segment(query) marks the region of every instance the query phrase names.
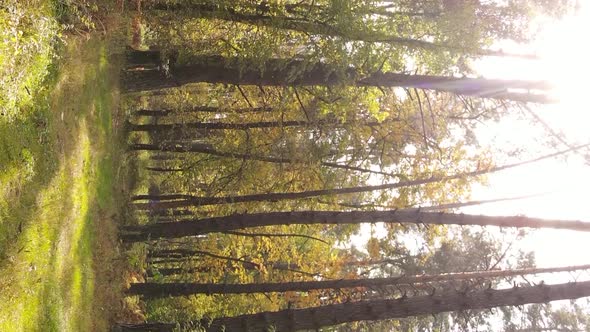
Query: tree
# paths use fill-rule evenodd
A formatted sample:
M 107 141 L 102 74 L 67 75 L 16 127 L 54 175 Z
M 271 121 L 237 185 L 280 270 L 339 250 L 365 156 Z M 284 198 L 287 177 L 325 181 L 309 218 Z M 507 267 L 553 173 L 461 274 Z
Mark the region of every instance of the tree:
M 189 123 L 167 124 L 133 124 L 129 123 L 128 127 L 130 131 L 144 131 L 151 132 L 190 129 L 223 130 L 245 130 L 259 128 L 273 128 L 296 127 L 312 127 L 317 126 L 344 127 L 349 126 L 352 124 L 334 122 L 334 123 L 315 122 L 303 121 L 291 121 L 275 122 L 266 121 L 264 122 L 237 123 L 211 122 L 199 122 Z M 372 127 L 381 125 L 378 122 L 362 123 L 361 125 Z
M 416 88 L 454 93 L 460 95 L 528 102 L 548 103 L 553 100 L 546 95 L 533 92 L 513 92 L 509 89 L 536 91 L 547 91 L 551 86 L 548 82 L 538 81 L 506 80 L 409 74 L 377 71 L 364 74 L 355 68 L 340 68 L 324 64 L 320 62 L 311 64 L 301 60 L 287 59 L 268 59 L 265 63 L 263 71 L 256 69 L 255 62 L 241 59 L 216 56 L 198 56 L 191 59 L 188 65 L 172 65 L 169 76 L 157 71 L 142 71 L 128 72 L 124 80 L 125 89 L 129 92 L 179 87 L 185 84 L 199 82 L 269 86 L 335 86 L 344 84 L 362 86 Z
M 152 298 L 174 296 L 186 296 L 196 294 L 245 294 L 295 291 L 302 292 L 319 289 L 335 289 L 360 287 L 374 289 L 382 286 L 419 284 L 433 282 L 466 280 L 471 279 L 481 279 L 516 276 L 534 274 L 562 272 L 570 272 L 590 269 L 590 265 L 573 266 L 548 268 L 534 268 L 510 270 L 499 270 L 450 273 L 435 275 L 423 275 L 409 276 L 403 275 L 395 277 L 363 279 L 350 279 L 270 283 L 232 284 L 173 283 L 132 283 L 127 291 L 128 295 L 141 295 L 145 298 Z
M 174 238 L 204 234 L 215 232 L 223 232 L 252 227 L 301 224 L 356 224 L 366 222 L 375 223 L 379 222 L 392 223 L 408 223 L 440 225 L 445 224 L 511 227 L 550 228 L 584 231 L 590 231 L 590 222 L 542 219 L 519 216 L 503 217 L 433 212 L 422 212 L 418 209 L 403 209 L 384 211 L 354 211 L 350 212 L 332 211 L 313 211 L 275 212 L 233 215 L 222 217 L 217 217 L 166 224 L 151 224 L 143 226 L 129 226 L 124 228 L 126 233 L 122 235 L 122 239 L 129 242 L 160 238 Z
M 468 205 L 464 202 L 471 182 L 478 176 L 535 161 L 492 167 L 491 153 L 477 145 L 476 123 L 501 117 L 519 102 L 549 102 L 550 85 L 543 81 L 489 80 L 477 77 L 469 62 L 479 55 L 509 55 L 489 48 L 501 39 L 525 40 L 528 36 L 521 27 L 532 17 L 527 10 L 546 0 L 501 1 L 396 0 L 236 1 L 181 0 L 152 2 L 153 8 L 166 10 L 146 14 L 151 23 L 145 45 L 154 45 L 149 52 L 128 52 L 131 67 L 123 76 L 123 87 L 133 92 L 124 102 L 136 111 L 134 121 L 127 127 L 132 150 L 147 151 L 132 154 L 148 172 L 139 172 L 133 203 L 137 226 L 122 227 L 122 238 L 137 247 L 145 247 L 147 270 L 152 283 L 137 287 L 173 287 L 163 292 L 197 292 L 204 287 L 218 291 L 288 287 L 286 292 L 252 293 L 248 296 L 196 294 L 186 297 L 144 299 L 151 322 L 176 322 L 188 329 L 203 322 L 202 317 L 228 317 L 257 312 L 272 314 L 285 309 L 310 309 L 360 301 L 415 300 L 427 287 L 414 284 L 418 291 L 406 292 L 386 286 L 378 291 L 361 287 L 317 289 L 300 292 L 293 289 L 328 282 L 338 288 L 338 281 L 358 283 L 393 277 L 484 270 L 502 266 L 503 270 L 533 266 L 534 259 L 527 255 L 516 264 L 509 248 L 490 238 L 463 236 L 471 227 L 461 228 L 460 237 L 447 224 L 574 227 L 586 229 L 587 224 L 514 217 L 493 217 L 438 213 L 408 207 L 426 205 L 435 210 Z M 385 234 L 372 234 L 363 250 L 345 249 L 335 244 L 347 243 L 363 222 L 384 221 Z M 374 331 L 419 327 L 434 328 L 429 317 L 416 319 L 410 317 L 401 322 L 382 323 Z M 427 300 L 456 292 L 451 282 L 441 282 Z M 441 316 L 447 329 L 473 310 Z M 126 328 L 170 330 L 171 324 L 126 325 Z M 480 281 L 470 281 L 464 295 L 473 295 L 485 289 Z M 474 324 L 481 324 L 490 314 L 481 313 Z M 175 215 L 173 208 L 184 208 L 188 214 Z M 141 91 L 168 87 L 173 89 L 148 93 Z M 154 183 L 162 192 L 144 189 Z M 518 325 L 522 328 L 563 325 Z M 407 238 L 416 239 L 417 246 L 408 245 Z M 314 322 L 313 311 L 303 319 Z M 422 307 L 442 304 L 422 302 Z M 228 328 L 248 329 L 248 324 Z M 534 160 L 557 156 L 560 152 Z
M 250 107 L 242 108 L 226 109 L 218 107 L 202 106 L 194 106 L 188 109 L 177 110 L 173 109 L 140 109 L 132 113 L 137 116 L 143 116 L 162 117 L 172 115 L 184 114 L 189 113 L 211 113 L 215 114 L 230 113 L 246 114 L 245 113 L 269 112 L 273 112 L 278 111 L 271 107 Z
M 590 281 L 551 285 L 544 284 L 528 287 L 518 287 L 496 290 L 491 289 L 475 291 L 450 291 L 443 294 L 436 294 L 388 300 L 374 300 L 330 305 L 301 309 L 290 309 L 274 312 L 264 312 L 233 317 L 222 317 L 211 320 L 205 319 L 199 322 L 187 322 L 179 323 L 180 326 L 200 326 L 207 331 L 266 331 L 270 328 L 280 331 L 292 331 L 308 329 L 318 329 L 325 326 L 330 326 L 348 322 L 400 318 L 412 316 L 434 314 L 443 312 L 473 309 L 485 309 L 503 306 L 513 306 L 531 303 L 543 303 L 552 301 L 590 296 Z M 170 329 L 178 325 L 175 323 L 169 323 Z
M 459 179 L 492 173 L 554 157 L 589 146 L 589 143 L 579 146 L 560 151 L 525 161 L 468 172 L 442 176 L 434 176 L 427 178 L 397 182 L 379 185 L 329 189 L 324 189 L 285 193 L 256 194 L 237 196 L 215 197 L 200 197 L 189 195 L 180 194 L 158 195 L 136 195 L 133 200 L 154 200 L 149 203 L 135 203 L 137 209 L 149 209 L 153 210 L 194 206 L 226 204 L 232 203 L 289 200 L 329 195 L 358 193 L 389 189 L 394 189 Z M 204 149 L 202 144 L 196 144 L 195 151 Z M 176 146 L 172 148 L 182 151 L 183 147 Z M 226 155 L 231 156 L 231 152 Z
M 283 5 L 268 3 L 257 6 L 242 4 L 245 10 L 239 11 L 235 9 L 234 3 L 167 3 L 157 2 L 149 7 L 154 10 L 179 11 L 189 12 L 192 18 L 218 19 L 273 28 L 293 30 L 309 35 L 319 35 L 329 37 L 338 37 L 348 41 L 359 41 L 369 43 L 388 43 L 406 47 L 410 49 L 421 49 L 435 51 L 463 52 L 474 55 L 498 56 L 513 55 L 496 50 L 482 49 L 453 40 L 453 31 L 446 26 L 451 22 L 455 23 L 454 28 L 464 33 L 465 39 L 478 44 L 484 43 L 486 39 L 495 37 L 519 39 L 524 39 L 526 26 L 530 16 L 528 12 L 530 6 L 511 3 L 507 5 L 470 3 L 463 3 L 462 8 L 456 5 L 446 5 L 453 2 L 442 2 L 444 8 L 417 12 L 391 11 L 386 7 L 359 1 L 351 1 L 347 4 L 287 4 Z M 434 42 L 423 39 L 399 36 L 388 31 L 408 30 L 409 34 L 415 33 L 424 25 L 428 27 L 426 31 L 430 37 L 448 40 L 441 42 Z M 407 22 L 411 18 L 414 29 L 401 29 L 399 21 Z M 467 28 L 477 26 L 484 31 Z M 399 3 L 397 7 L 405 8 L 404 3 Z

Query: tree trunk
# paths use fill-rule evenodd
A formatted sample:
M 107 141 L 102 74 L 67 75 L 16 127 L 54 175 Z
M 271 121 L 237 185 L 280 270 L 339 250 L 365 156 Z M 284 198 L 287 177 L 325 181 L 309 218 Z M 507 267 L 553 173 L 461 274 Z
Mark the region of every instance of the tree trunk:
M 128 69 L 159 69 L 161 62 L 161 54 L 159 50 L 139 51 L 128 47 L 126 54 L 126 64 Z
M 516 163 L 493 167 L 487 169 L 479 170 L 451 175 L 426 178 L 379 185 L 314 190 L 298 192 L 256 194 L 237 196 L 205 197 L 177 194 L 170 194 L 177 200 L 159 201 L 147 203 L 135 203 L 135 207 L 140 210 L 154 210 L 195 206 L 226 204 L 245 202 L 276 201 L 283 200 L 290 200 L 329 195 L 336 195 L 367 192 L 379 190 L 393 189 L 464 178 L 497 172 L 503 170 L 520 166 L 551 158 L 584 148 L 590 145 L 590 143 L 578 146 L 528 160 Z M 135 200 L 150 199 L 147 195 L 138 195 L 134 197 Z M 179 146 L 172 146 L 180 151 L 186 151 L 186 148 Z M 166 200 L 168 195 L 161 195 L 159 200 Z M 198 145 L 202 147 L 195 147 L 195 149 L 205 149 L 202 144 Z M 134 146 L 144 146 L 139 143 Z M 230 156 L 235 155 L 231 153 L 226 154 Z
M 195 268 L 184 268 L 178 267 L 180 268 L 156 268 L 152 270 L 148 270 L 147 275 L 148 277 L 152 277 L 158 274 L 164 276 L 168 276 L 185 274 L 204 273 L 210 273 L 212 269 L 207 267 Z
M 146 170 L 154 172 L 180 172 L 185 171 L 188 169 L 182 168 L 170 168 L 162 167 L 149 166 L 145 167 Z
M 179 223 L 163 224 L 150 224 L 142 226 L 131 226 L 123 227 L 123 240 L 129 242 L 161 238 L 177 238 L 217 232 L 224 232 L 252 227 L 283 225 L 337 224 L 380 223 L 411 223 L 429 225 L 468 225 L 512 227 L 546 228 L 565 229 L 590 232 L 590 222 L 530 218 L 522 216 L 489 216 L 432 212 L 422 212 L 418 209 L 400 209 L 387 211 L 354 211 L 350 212 L 326 211 L 271 212 L 269 213 L 243 214 L 187 221 Z
M 200 322 L 187 322 L 180 325 L 200 324 L 208 332 L 230 331 L 239 331 L 260 332 L 272 329 L 279 331 L 315 330 L 325 327 L 350 322 L 402 318 L 423 315 L 431 315 L 444 312 L 468 310 L 486 309 L 503 306 L 514 306 L 532 303 L 544 303 L 558 300 L 573 299 L 590 296 L 590 281 L 563 284 L 530 286 L 496 290 L 491 289 L 479 291 L 449 291 L 442 294 L 436 294 L 388 300 L 373 300 L 329 305 L 302 309 L 290 309 L 274 312 L 264 312 L 233 317 L 224 317 L 211 320 L 205 319 Z
M 129 149 L 133 151 L 149 151 L 172 152 L 178 152 L 182 153 L 187 152 L 195 152 L 208 151 L 213 150 L 211 144 L 205 143 L 198 143 L 190 142 L 192 143 L 180 142 L 173 141 L 159 144 L 144 144 L 138 143 L 130 145 Z M 168 156 L 152 160 L 173 160 L 178 158 L 173 155 L 172 156 Z
M 291 158 L 260 156 L 256 155 L 221 151 L 213 149 L 209 144 L 198 143 L 170 142 L 166 144 L 144 144 L 140 143 L 132 144 L 128 149 L 135 151 L 160 151 L 167 152 L 190 153 L 203 153 L 221 157 L 232 158 L 243 160 L 251 160 L 265 162 L 284 164 L 285 163 L 292 163 L 297 162 Z M 328 167 L 381 175 L 397 177 L 397 175 L 385 172 L 372 170 L 360 167 L 329 162 L 320 162 L 320 165 Z
M 190 15 L 195 18 L 210 18 L 268 27 L 302 32 L 306 34 L 337 37 L 352 41 L 361 41 L 369 43 L 387 43 L 400 45 L 412 49 L 422 49 L 436 51 L 442 51 L 461 52 L 474 55 L 489 56 L 512 56 L 530 58 L 530 55 L 508 54 L 502 51 L 482 49 L 473 50 L 461 45 L 456 45 L 444 43 L 436 43 L 423 40 L 394 36 L 374 31 L 363 31 L 347 29 L 343 29 L 337 26 L 324 23 L 317 20 L 310 20 L 306 17 L 309 12 L 305 16 L 299 17 L 291 17 L 280 15 L 249 14 L 237 12 L 231 7 L 212 4 L 191 4 L 181 3 L 175 4 L 157 3 L 150 6 L 154 10 L 163 10 L 190 11 Z
M 333 127 L 340 127 L 352 125 L 352 123 L 332 123 L 321 121 L 314 122 L 304 121 L 284 121 L 280 122 L 276 121 L 272 121 L 268 122 L 233 123 L 219 122 L 194 122 L 167 124 L 134 124 L 128 123 L 128 127 L 130 131 L 146 131 L 153 132 L 177 130 L 188 129 L 224 130 L 245 130 L 259 128 L 272 128 L 295 127 L 301 127 L 320 126 L 327 125 Z M 371 122 L 367 123 L 357 124 L 363 126 L 374 127 L 381 124 L 377 122 Z
M 338 68 L 321 63 L 310 65 L 301 60 L 283 59 L 267 59 L 265 70 L 262 72 L 252 65 L 238 65 L 237 58 L 227 58 L 219 56 L 200 56 L 194 58 L 191 65 L 174 66 L 171 70 L 171 77 L 166 77 L 156 71 L 148 71 L 130 72 L 128 77 L 124 77 L 123 81 L 125 89 L 129 92 L 150 90 L 181 86 L 185 84 L 200 82 L 232 84 L 271 86 L 331 86 L 345 84 L 363 86 L 396 87 L 413 88 L 448 92 L 461 95 L 529 102 L 547 103 L 553 100 L 544 94 L 510 92 L 508 89 L 530 90 L 547 90 L 551 88 L 550 84 L 545 81 L 532 81 L 492 79 L 423 75 L 416 75 L 388 72 L 377 72 L 361 77 L 354 68 L 348 68 L 343 71 Z M 294 78 L 292 73 L 301 73 Z
M 160 117 L 164 117 L 170 114 L 170 110 L 150 110 L 143 109 L 133 112 L 133 115 L 138 116 L 143 116 Z
M 181 110 L 167 109 L 155 110 L 141 109 L 133 113 L 134 115 L 143 116 L 164 116 L 176 114 L 191 113 L 197 113 L 201 112 L 206 113 L 213 113 L 217 114 L 226 113 L 253 113 L 272 112 L 277 109 L 270 107 L 259 107 L 237 108 L 225 108 L 215 107 L 201 106 L 197 106 L 186 109 Z
M 137 331 L 146 332 L 173 332 L 178 325 L 175 323 L 166 323 L 154 322 L 152 323 L 126 324 L 121 323 L 115 326 L 112 330 L 114 332 L 139 332 Z
M 166 250 L 159 250 L 148 253 L 148 259 L 159 258 L 165 259 L 182 260 L 189 259 L 195 256 L 205 256 L 221 260 L 240 263 L 246 270 L 260 269 L 264 266 L 272 267 L 273 269 L 290 271 L 304 273 L 308 272 L 299 271 L 299 266 L 293 263 L 275 262 L 257 263 L 244 259 L 220 255 L 205 251 L 186 249 L 168 249 Z
M 301 292 L 322 289 L 336 289 L 361 287 L 368 288 L 392 285 L 403 285 L 420 283 L 491 278 L 506 277 L 535 274 L 573 271 L 590 269 L 590 265 L 582 265 L 580 266 L 573 266 L 549 268 L 527 268 L 529 269 L 479 271 L 458 273 L 450 273 L 435 275 L 428 275 L 402 276 L 387 278 L 359 279 L 350 279 L 294 282 L 272 283 L 230 284 L 175 283 L 132 283 L 127 291 L 127 295 L 141 295 L 146 298 L 158 298 L 172 296 L 186 296 L 196 294 L 244 294 L 294 291 Z

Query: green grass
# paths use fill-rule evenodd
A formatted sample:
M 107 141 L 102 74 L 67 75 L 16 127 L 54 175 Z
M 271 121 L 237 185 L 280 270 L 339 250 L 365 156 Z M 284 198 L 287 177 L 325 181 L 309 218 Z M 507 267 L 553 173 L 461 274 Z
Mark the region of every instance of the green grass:
M 0 166 L 3 170 L 0 177 L 0 283 L 0 331 L 107 331 L 112 313 L 117 310 L 117 301 L 122 285 L 111 258 L 118 257 L 115 220 L 119 206 L 113 188 L 118 171 L 113 165 L 119 164 L 119 152 L 112 123 L 112 109 L 117 100 L 113 95 L 113 83 L 116 77 L 108 64 L 108 51 L 104 42 L 94 39 L 87 42 L 70 40 L 59 73 L 47 88 L 47 93 L 41 93 L 31 100 L 34 106 L 18 116 L 2 119 L 0 124 Z
M 55 57 L 55 44 L 60 38 L 60 27 L 58 22 L 54 17 L 54 7 L 52 3 L 46 0 L 4 0 L 0 12 L 0 92 L 0 116 L 6 120 L 12 120 L 29 116 L 28 111 L 33 107 L 33 101 L 36 96 L 43 93 L 45 86 L 43 82 L 51 71 L 51 65 Z
M 120 267 L 122 263 L 118 252 L 115 220 L 120 209 L 120 191 L 114 189 L 120 169 L 120 154 L 113 114 L 117 100 L 115 85 L 117 79 L 116 66 L 110 65 L 108 43 L 95 36 L 91 38 L 73 38 L 72 34 L 88 37 L 87 31 L 97 25 L 103 26 L 99 19 L 114 2 L 85 0 L 5 0 L 0 3 L 0 301 L 0 331 L 98 331 L 107 330 L 114 313 L 120 310 L 120 301 L 123 278 Z

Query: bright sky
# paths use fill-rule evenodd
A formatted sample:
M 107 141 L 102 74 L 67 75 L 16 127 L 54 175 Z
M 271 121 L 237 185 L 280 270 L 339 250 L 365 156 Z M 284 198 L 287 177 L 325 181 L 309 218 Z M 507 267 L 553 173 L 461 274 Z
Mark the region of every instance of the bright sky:
M 554 83 L 559 104 L 535 107 L 533 111 L 557 132 L 561 132 L 572 146 L 590 143 L 590 107 L 586 98 L 590 93 L 590 46 L 585 37 L 590 31 L 590 0 L 581 0 L 579 13 L 556 23 L 539 23 L 543 31 L 536 42 L 523 50 L 527 53 L 532 51 L 542 57 L 540 61 L 522 61 L 489 58 L 477 64 L 478 71 L 487 78 L 547 79 Z M 544 193 L 548 194 L 530 199 L 465 208 L 462 212 L 492 215 L 514 215 L 519 214 L 533 217 L 582 220 L 590 222 L 590 165 L 578 155 L 572 153 L 569 158 L 547 161 L 495 174 L 489 177 L 489 186 L 474 188 L 472 198 L 476 200 Z M 536 251 L 538 267 L 589 264 L 590 234 L 553 230 L 540 230 L 523 243 L 523 247 Z M 514 119 L 509 119 L 498 124 L 482 126 L 479 135 L 486 141 L 502 147 L 525 149 L 525 158 L 549 153 L 528 123 Z M 556 150 L 567 148 L 562 144 Z
M 555 84 L 555 95 L 561 101 L 553 105 L 532 106 L 532 110 L 556 132 L 562 133 L 569 144 L 573 146 L 590 143 L 590 108 L 585 98 L 590 93 L 590 41 L 586 42 L 585 35 L 590 32 L 590 0 L 581 0 L 579 10 L 576 15 L 567 17 L 559 22 L 539 22 L 542 31 L 535 42 L 524 47 L 509 45 L 503 47 L 505 51 L 516 53 L 537 54 L 542 58 L 536 61 L 509 58 L 489 57 L 475 64 L 478 71 L 484 78 L 527 79 L 538 79 L 549 80 Z M 500 172 L 489 176 L 488 186 L 473 187 L 472 200 L 481 200 L 536 195 L 534 198 L 462 208 L 461 212 L 474 214 L 497 215 L 521 215 L 551 219 L 576 219 L 590 222 L 590 164 L 577 154 L 571 154 L 566 158 L 548 160 Z M 519 243 L 523 249 L 535 252 L 538 267 L 590 264 L 590 233 L 584 233 L 549 229 L 535 231 L 524 240 Z M 526 160 L 558 150 L 568 149 L 563 144 L 550 151 L 541 137 L 547 133 L 538 126 L 533 129 L 529 119 L 507 118 L 498 123 L 489 123 L 479 128 L 477 134 L 481 141 L 502 150 L 522 150 L 521 160 Z M 370 234 L 371 225 L 363 225 L 362 231 L 351 239 L 351 243 L 362 249 Z M 381 232 L 380 224 L 374 228 L 378 237 Z M 497 160 L 498 164 L 511 163 L 516 161 Z M 554 278 L 544 275 L 544 279 L 549 282 Z M 585 278 L 590 278 L 590 273 L 586 273 Z

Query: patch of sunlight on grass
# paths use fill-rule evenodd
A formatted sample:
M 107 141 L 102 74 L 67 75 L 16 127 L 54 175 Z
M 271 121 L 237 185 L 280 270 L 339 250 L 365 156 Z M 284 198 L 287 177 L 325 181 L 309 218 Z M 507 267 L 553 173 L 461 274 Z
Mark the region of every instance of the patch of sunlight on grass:
M 0 295 L 0 299 L 4 304 L 0 309 L 0 331 L 25 331 L 36 330 L 38 317 L 43 316 L 51 316 L 51 309 L 43 312 L 45 307 L 38 305 L 45 295 L 43 287 L 39 287 L 43 280 L 53 267 L 50 265 L 54 250 L 52 244 L 57 236 L 51 224 L 54 220 L 67 217 L 66 209 L 62 207 L 60 203 L 62 195 L 64 195 L 68 184 L 68 179 L 66 165 L 62 165 L 57 174 L 44 190 L 39 193 L 37 203 L 32 217 L 35 221 L 34 226 L 25 228 L 19 242 L 20 249 L 18 254 L 11 258 L 10 275 L 3 288 L 10 286 L 11 291 Z M 55 307 L 59 307 L 61 303 L 55 303 Z M 4 300 L 5 295 L 10 297 Z
M 36 186 L 24 188 L 32 198 L 30 204 L 18 208 L 28 212 L 18 217 L 23 219 L 22 230 L 18 239 L 11 244 L 5 259 L 0 262 L 0 331 L 91 331 L 108 329 L 108 322 L 105 317 L 96 317 L 102 313 L 96 306 L 107 306 L 97 299 L 99 292 L 110 292 L 104 287 L 117 287 L 97 279 L 97 272 L 108 267 L 99 267 L 94 262 L 99 249 L 102 253 L 105 249 L 96 248 L 102 233 L 95 226 L 104 223 L 105 214 L 114 215 L 113 192 L 113 143 L 111 135 L 112 81 L 106 58 L 106 47 L 97 38 L 82 45 L 69 45 L 70 61 L 65 64 L 52 96 L 51 108 L 53 113 L 47 125 L 48 135 L 52 149 L 49 154 L 55 164 L 54 170 L 42 174 L 44 179 L 32 181 Z M 14 182 L 16 178 L 26 176 L 26 172 L 16 175 L 2 175 L 1 180 Z M 107 259 L 101 257 L 99 261 L 104 263 Z M 0 222 L 0 236 L 3 231 Z M 110 247 L 115 245 L 105 242 Z M 10 212 L 14 214 L 14 206 Z
M 91 247 L 92 242 L 90 230 L 93 220 L 89 216 L 89 189 L 92 173 L 91 147 L 85 122 L 83 120 L 78 140 L 82 152 L 80 153 L 82 165 L 78 165 L 81 174 L 74 174 L 73 188 L 70 199 L 73 203 L 73 209 L 72 213 L 75 217 L 70 225 L 69 231 L 64 242 L 65 246 L 60 248 L 59 256 L 67 257 L 71 271 L 66 274 L 57 274 L 56 277 L 67 282 L 71 274 L 71 280 L 66 288 L 67 294 L 63 294 L 67 303 L 66 312 L 64 316 L 65 320 L 62 326 L 66 326 L 65 330 L 80 331 L 89 330 L 88 317 L 79 317 L 84 320 L 70 319 L 81 312 L 85 312 L 88 308 L 88 303 L 83 303 L 86 292 L 93 293 L 94 277 L 92 271 L 92 251 Z M 69 325 L 74 323 L 76 326 Z
M 66 331 L 91 331 L 90 300 L 94 291 L 94 279 L 92 269 L 92 228 L 92 219 L 89 215 L 89 206 L 91 197 L 90 178 L 93 172 L 90 141 L 85 121 L 82 119 L 78 139 L 78 145 L 45 190 L 39 194 L 37 203 L 38 211 L 33 217 L 36 222 L 35 226 L 26 229 L 22 237 L 28 248 L 20 259 L 27 263 L 15 265 L 19 277 L 15 279 L 22 291 L 19 297 L 0 310 L 0 331 L 14 331 L 20 328 L 24 331 L 41 330 Z M 55 220 L 62 220 L 61 228 L 54 228 Z M 42 287 L 30 287 L 31 284 L 39 284 L 44 283 Z
M 40 184 L 45 183 L 49 180 L 55 168 L 54 164 L 48 157 L 51 152 L 47 145 L 42 142 L 46 135 L 43 129 L 47 120 L 45 111 L 37 111 L 35 115 L 26 120 L 18 120 L 8 123 L 0 118 L 0 259 L 5 258 L 6 247 L 18 234 L 22 221 L 29 213 L 28 207 L 34 204 L 36 199 L 33 188 L 40 189 Z

